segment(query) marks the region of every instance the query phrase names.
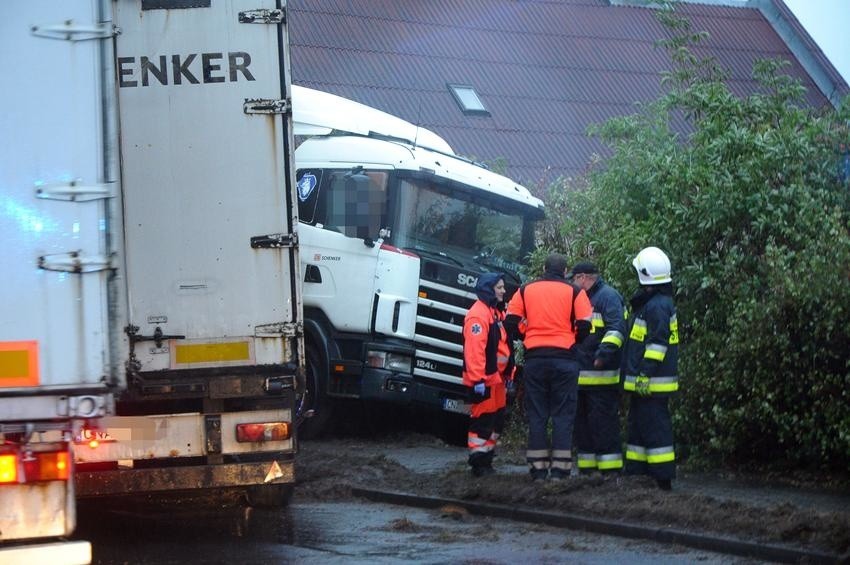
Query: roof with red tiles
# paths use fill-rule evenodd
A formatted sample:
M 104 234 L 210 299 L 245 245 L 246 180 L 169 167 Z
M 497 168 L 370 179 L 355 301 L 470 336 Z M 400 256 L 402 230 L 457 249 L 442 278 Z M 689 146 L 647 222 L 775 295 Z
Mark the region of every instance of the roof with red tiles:
M 606 152 L 599 141 L 587 135 L 587 127 L 612 117 L 634 113 L 639 103 L 651 101 L 663 92 L 660 73 L 673 68 L 667 52 L 656 43 L 671 34 L 656 18 L 655 10 L 607 0 L 288 0 L 293 83 L 353 99 L 428 128 L 445 138 L 457 153 L 483 162 L 505 161 L 509 177 L 532 186 L 584 172 L 593 154 Z M 676 10 L 690 20 L 694 31 L 708 31 L 708 38 L 694 52 L 712 56 L 730 72 L 729 85 L 738 95 L 754 92 L 758 87 L 751 77 L 753 62 L 760 58 L 783 58 L 792 62 L 785 72 L 802 80 L 807 89 L 807 102 L 817 108 L 831 103 L 759 8 L 720 5 L 683 3 Z M 822 66 L 840 96 L 850 92 L 847 85 L 780 0 L 758 0 L 770 4 L 801 38 L 806 53 Z M 447 84 L 473 85 L 490 115 L 464 115 Z

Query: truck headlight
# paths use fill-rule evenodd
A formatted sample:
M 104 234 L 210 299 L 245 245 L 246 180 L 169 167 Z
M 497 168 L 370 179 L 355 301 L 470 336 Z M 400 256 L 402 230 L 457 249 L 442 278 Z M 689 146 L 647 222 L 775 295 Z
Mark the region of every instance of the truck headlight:
M 412 361 L 411 356 L 393 352 L 370 350 L 366 354 L 367 360 L 367 365 L 370 367 L 388 369 L 398 372 L 411 373 Z

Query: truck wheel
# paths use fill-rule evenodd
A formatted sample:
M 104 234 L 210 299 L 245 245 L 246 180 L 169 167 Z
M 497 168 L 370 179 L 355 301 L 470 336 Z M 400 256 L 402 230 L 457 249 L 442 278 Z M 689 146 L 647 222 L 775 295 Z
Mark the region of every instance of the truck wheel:
M 247 487 L 246 494 L 247 503 L 252 507 L 263 508 L 277 508 L 287 506 L 293 494 L 293 485 L 289 484 L 269 484 L 265 485 L 255 485 Z
M 305 392 L 299 400 L 298 413 L 305 413 L 310 410 L 314 411 L 313 416 L 302 421 L 298 429 L 298 434 L 301 439 L 314 439 L 320 437 L 328 429 L 332 416 L 333 409 L 331 400 L 326 393 L 327 379 L 327 366 L 323 362 L 321 354 L 312 346 L 308 344 L 306 359 L 306 383 Z

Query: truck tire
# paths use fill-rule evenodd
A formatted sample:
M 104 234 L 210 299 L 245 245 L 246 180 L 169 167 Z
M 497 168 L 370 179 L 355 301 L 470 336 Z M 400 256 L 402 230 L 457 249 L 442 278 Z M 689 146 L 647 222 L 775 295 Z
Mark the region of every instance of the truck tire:
M 293 494 L 293 485 L 289 484 L 269 484 L 265 485 L 253 485 L 246 488 L 246 498 L 248 505 L 258 508 L 278 508 L 287 506 Z
M 315 439 L 320 437 L 328 430 L 333 414 L 333 406 L 331 400 L 326 393 L 328 378 L 327 372 L 328 368 L 321 354 L 312 343 L 307 343 L 306 363 L 305 392 L 299 400 L 298 413 L 305 413 L 310 410 L 314 411 L 313 417 L 304 419 L 299 425 L 298 434 L 301 439 Z

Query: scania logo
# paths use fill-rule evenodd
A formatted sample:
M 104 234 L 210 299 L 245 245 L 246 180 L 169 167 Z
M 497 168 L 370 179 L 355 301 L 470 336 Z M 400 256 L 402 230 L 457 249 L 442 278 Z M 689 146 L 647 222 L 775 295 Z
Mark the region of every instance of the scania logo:
M 477 283 L 478 277 L 471 275 L 463 273 L 459 273 L 457 279 L 458 285 L 467 287 L 474 288 Z

